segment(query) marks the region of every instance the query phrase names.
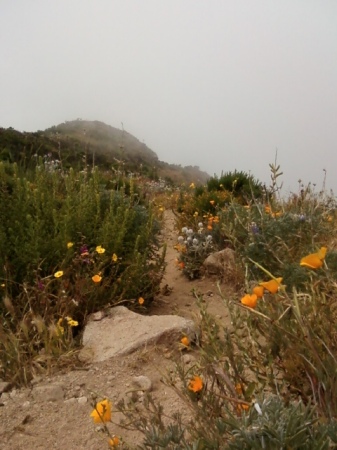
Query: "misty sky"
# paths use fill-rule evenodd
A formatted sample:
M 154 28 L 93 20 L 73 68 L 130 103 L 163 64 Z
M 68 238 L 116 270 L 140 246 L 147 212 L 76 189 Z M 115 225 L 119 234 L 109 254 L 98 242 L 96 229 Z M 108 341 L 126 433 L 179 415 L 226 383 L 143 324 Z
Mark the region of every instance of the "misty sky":
M 211 175 L 235 169 L 249 171 L 262 181 L 269 183 L 269 163 L 273 162 L 278 148 L 278 160 L 284 173 L 284 189 L 297 191 L 298 179 L 317 183 L 317 191 L 321 188 L 324 174 L 323 169 L 327 169 L 327 188 L 337 191 L 337 0 L 22 0 L 0 0 L 0 127 L 12 127 L 21 131 L 36 131 L 73 119 L 99 120 L 120 129 L 122 122 L 126 130 L 148 145 L 163 161 L 185 165 L 197 165 Z

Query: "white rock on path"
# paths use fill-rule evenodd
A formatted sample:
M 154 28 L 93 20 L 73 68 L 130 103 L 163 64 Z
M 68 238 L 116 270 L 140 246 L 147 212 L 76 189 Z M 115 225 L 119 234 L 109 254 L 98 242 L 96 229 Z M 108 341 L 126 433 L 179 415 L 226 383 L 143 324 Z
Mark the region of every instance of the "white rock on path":
M 188 336 L 193 341 L 196 329 L 194 322 L 176 315 L 150 316 L 144 316 L 133 312 L 122 306 L 118 306 L 110 309 L 108 315 L 100 321 L 89 320 L 84 330 L 82 343 L 83 347 L 79 354 L 79 359 L 84 362 L 90 363 L 103 361 L 117 355 L 125 355 L 133 352 L 140 348 L 149 344 L 160 343 L 171 343 L 178 342 L 183 335 Z

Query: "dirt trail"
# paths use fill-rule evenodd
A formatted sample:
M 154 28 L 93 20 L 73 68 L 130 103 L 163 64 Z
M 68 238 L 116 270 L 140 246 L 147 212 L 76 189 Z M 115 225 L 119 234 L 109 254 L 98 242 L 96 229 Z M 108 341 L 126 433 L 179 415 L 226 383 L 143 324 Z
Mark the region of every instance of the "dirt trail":
M 174 247 L 177 243 L 179 233 L 176 229 L 175 224 L 176 218 L 172 211 L 167 210 L 164 217 L 165 223 L 163 230 L 163 241 L 167 243 L 167 248 L 166 259 L 167 265 L 164 277 L 162 283 L 162 294 L 158 296 L 157 300 L 151 309 L 151 314 L 177 314 L 187 318 L 195 319 L 199 314 L 194 292 L 200 295 L 207 304 L 208 311 L 223 322 L 228 321 L 228 313 L 223 301 L 219 293 L 216 279 L 204 278 L 190 281 L 177 269 L 176 259 L 178 254 Z M 221 285 L 221 290 L 228 295 L 233 294 L 233 289 L 229 286 Z M 167 290 L 169 295 L 165 295 Z
M 153 396 L 163 404 L 166 413 L 170 414 L 184 407 L 177 395 L 162 382 L 162 378 L 175 366 L 171 357 L 179 357 L 180 352 L 178 348 L 173 349 L 163 346 L 144 349 L 122 358 L 113 358 L 103 362 L 94 364 L 84 370 L 73 370 L 36 380 L 35 394 L 41 386 L 40 394 L 33 396 L 31 387 L 2 394 L 0 401 L 0 450 L 43 450 L 47 449 L 88 450 L 99 450 L 108 448 L 106 437 L 99 431 L 100 427 L 94 424 L 90 416 L 91 408 L 91 392 L 95 392 L 100 398 L 108 397 L 114 405 L 125 396 L 132 387 L 132 377 L 143 375 L 149 377 L 153 385 Z M 167 252 L 166 256 L 167 266 L 162 285 L 162 292 L 154 302 L 150 310 L 150 315 L 177 314 L 198 321 L 198 309 L 193 291 L 203 295 L 203 299 L 208 305 L 208 310 L 224 324 L 228 321 L 226 307 L 218 292 L 215 280 L 206 279 L 191 281 L 187 280 L 177 268 L 175 261 L 177 254 L 173 247 L 176 243 L 178 234 L 175 229 L 175 215 L 170 211 L 165 211 L 164 216 L 165 225 L 162 233 L 163 241 L 167 243 Z M 120 415 L 115 410 L 109 429 L 131 446 L 136 446 L 142 438 L 137 433 L 126 430 L 118 426 Z M 60 386 L 64 394 L 64 398 L 54 402 L 47 401 L 48 392 L 42 387 L 47 384 L 50 388 Z

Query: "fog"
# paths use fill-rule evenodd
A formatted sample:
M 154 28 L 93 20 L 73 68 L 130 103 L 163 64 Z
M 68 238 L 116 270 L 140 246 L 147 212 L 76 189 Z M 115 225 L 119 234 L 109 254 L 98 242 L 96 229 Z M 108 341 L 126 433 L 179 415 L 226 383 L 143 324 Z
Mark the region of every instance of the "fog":
M 184 165 L 196 165 L 211 175 L 236 169 L 249 172 L 262 181 L 269 183 L 269 163 L 274 163 L 276 152 L 283 174 L 284 191 L 297 191 L 299 181 L 317 183 L 317 190 L 321 189 L 326 168 L 326 187 L 337 192 L 337 3 L 333 0 L 165 0 L 0 0 L 0 47 L 1 69 L 0 127 L 12 127 L 21 131 L 36 131 L 73 119 L 99 120 L 118 128 L 123 124 L 126 130 L 148 145 L 163 161 Z

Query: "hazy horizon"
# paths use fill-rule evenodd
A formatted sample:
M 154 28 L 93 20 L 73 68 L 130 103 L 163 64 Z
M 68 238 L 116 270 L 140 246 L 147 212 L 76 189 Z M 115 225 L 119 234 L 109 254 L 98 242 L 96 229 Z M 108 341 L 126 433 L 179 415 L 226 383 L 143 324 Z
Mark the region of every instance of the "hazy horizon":
M 233 1 L 171 0 L 166 2 L 155 0 L 52 0 L 48 1 L 0 0 L 0 53 L 2 64 L 0 75 L 2 90 L 0 106 L 0 127 L 12 127 L 20 131 L 37 131 L 77 118 L 100 121 L 117 128 L 122 127 L 157 153 L 159 159 L 169 163 L 197 166 L 211 175 L 236 169 L 246 171 L 268 184 L 270 179 L 269 163 L 274 163 L 276 151 L 285 190 L 297 190 L 299 180 L 315 183 L 321 188 L 326 170 L 326 188 L 337 192 L 337 178 L 334 174 L 337 164 L 337 1 L 277 0 Z

